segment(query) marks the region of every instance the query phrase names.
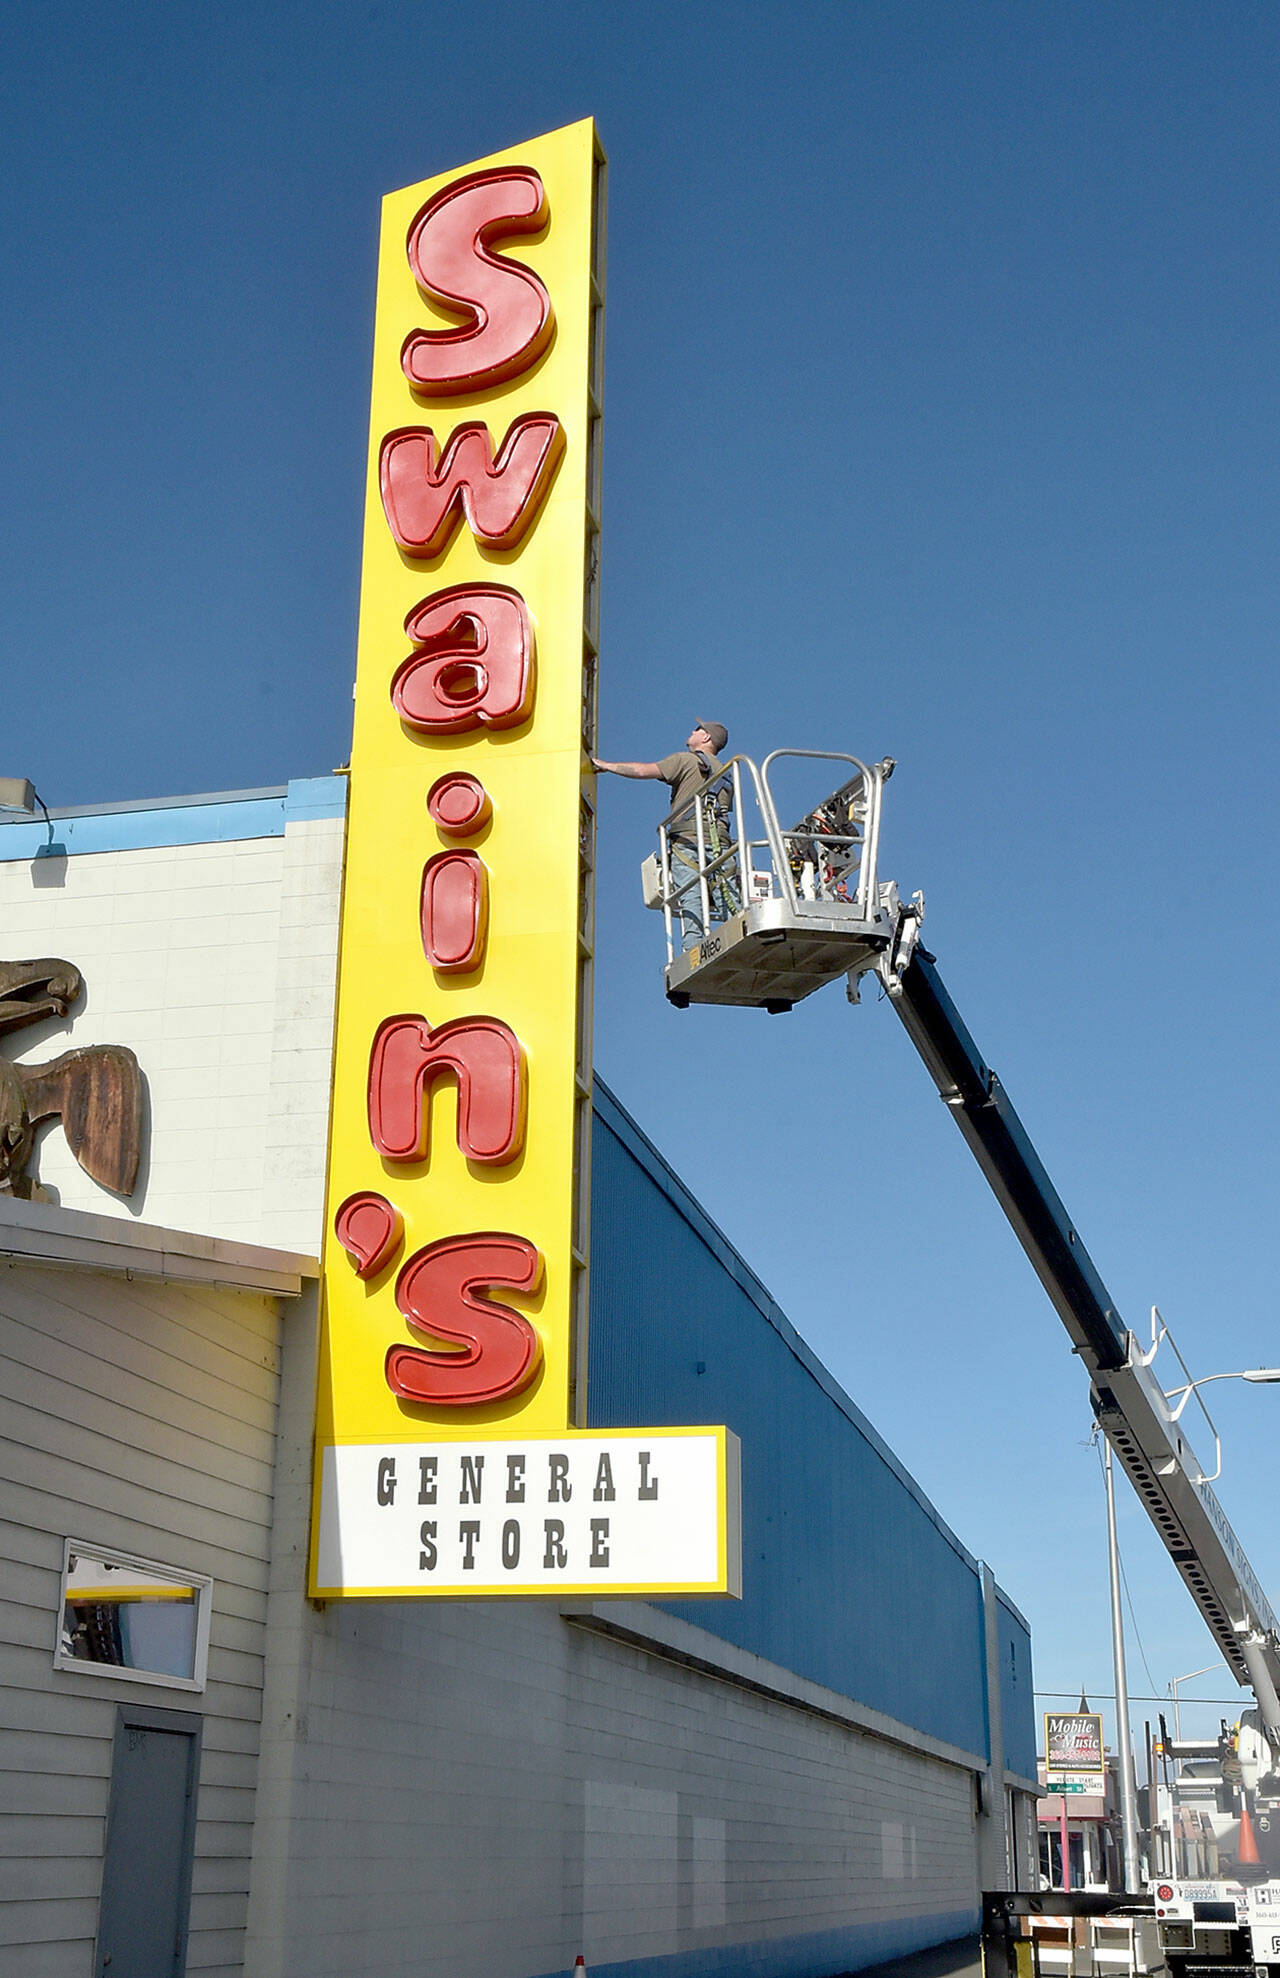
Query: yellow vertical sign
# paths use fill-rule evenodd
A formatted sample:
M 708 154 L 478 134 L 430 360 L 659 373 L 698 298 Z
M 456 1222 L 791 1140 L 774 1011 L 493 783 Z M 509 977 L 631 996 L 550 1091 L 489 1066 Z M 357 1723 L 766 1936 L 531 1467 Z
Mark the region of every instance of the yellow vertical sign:
M 723 1430 L 590 1433 L 584 1429 L 590 1100 L 594 701 L 596 664 L 604 159 L 588 120 L 388 197 L 383 204 L 331 1132 L 311 1571 L 312 1594 L 559 1592 L 664 1584 L 721 1592 L 733 1583 L 732 1440 Z M 678 1529 L 677 1496 L 704 1505 L 700 1542 Z

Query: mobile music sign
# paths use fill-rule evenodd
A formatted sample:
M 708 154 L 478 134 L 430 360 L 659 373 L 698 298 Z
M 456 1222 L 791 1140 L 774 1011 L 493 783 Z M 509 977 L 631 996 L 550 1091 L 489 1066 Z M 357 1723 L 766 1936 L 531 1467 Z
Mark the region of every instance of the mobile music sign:
M 1106 1787 L 1102 1719 L 1097 1713 L 1045 1713 L 1046 1791 L 1055 1794 L 1072 1794 L 1102 1798 Z

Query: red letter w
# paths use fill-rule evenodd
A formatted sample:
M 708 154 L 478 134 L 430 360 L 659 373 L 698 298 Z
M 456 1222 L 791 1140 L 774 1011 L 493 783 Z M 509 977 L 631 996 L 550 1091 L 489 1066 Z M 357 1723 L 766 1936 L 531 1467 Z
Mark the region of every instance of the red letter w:
M 456 427 L 440 455 L 432 428 L 407 428 L 389 434 L 381 445 L 380 476 L 383 507 L 393 536 L 400 547 L 415 557 L 434 558 L 443 552 L 462 515 L 478 541 L 488 548 L 515 548 L 535 520 L 565 449 L 564 429 L 554 414 L 532 413 L 513 422 L 495 458 L 487 425 L 476 423 Z

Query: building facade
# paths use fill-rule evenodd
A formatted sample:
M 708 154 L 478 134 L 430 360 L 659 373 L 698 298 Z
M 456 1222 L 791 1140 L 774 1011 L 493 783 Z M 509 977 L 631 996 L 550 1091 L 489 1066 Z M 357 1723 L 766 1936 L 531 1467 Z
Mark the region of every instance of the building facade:
M 88 1978 L 118 1941 L 151 1978 L 140 1914 L 175 1918 L 189 1971 L 277 1978 L 544 1978 L 584 1957 L 592 1974 L 821 1978 L 971 1931 L 981 1888 L 1029 1882 L 1034 1872 L 1036 1774 L 1030 1643 L 1019 1612 L 954 1535 L 641 1131 L 598 1081 L 592 1139 L 591 1419 L 616 1426 L 724 1420 L 742 1440 L 743 1599 L 309 1602 L 305 1593 L 322 1213 L 346 785 L 336 777 L 269 791 L 55 814 L 50 825 L 0 825 L 3 958 L 60 957 L 84 976 L 76 1006 L 6 1038 L 9 1062 L 30 1069 L 78 1046 L 127 1045 L 145 1073 L 147 1136 L 134 1194 L 113 1197 L 81 1169 L 57 1120 L 37 1130 L 37 1200 L 0 1198 L 0 1326 L 9 1363 L 2 1640 L 8 1798 L 4 1969 L 22 1978 Z M 102 1638 L 103 1588 L 75 1578 L 87 1557 L 180 1604 L 208 1640 L 189 1677 L 80 1654 Z M 137 1835 L 169 1876 L 139 1884 Z

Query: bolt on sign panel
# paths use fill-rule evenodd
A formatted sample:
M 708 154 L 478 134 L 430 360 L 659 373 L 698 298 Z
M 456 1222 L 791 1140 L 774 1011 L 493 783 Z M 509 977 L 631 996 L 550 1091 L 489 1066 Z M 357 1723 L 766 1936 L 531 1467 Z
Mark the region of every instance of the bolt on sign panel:
M 310 1582 L 313 1596 L 738 1592 L 737 1446 L 724 1427 L 587 1430 L 585 1380 L 589 1198 L 595 726 L 605 163 L 590 119 L 386 198 L 383 209 L 328 1184 Z

